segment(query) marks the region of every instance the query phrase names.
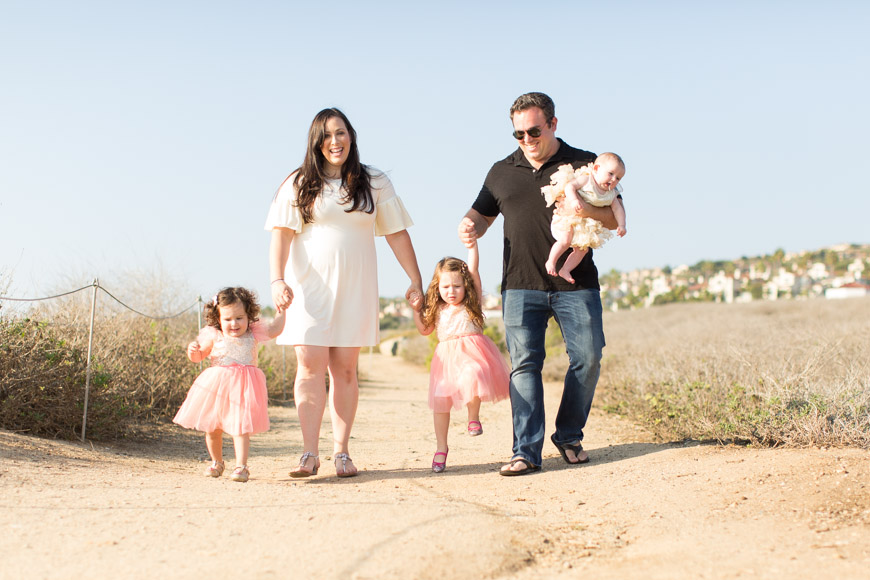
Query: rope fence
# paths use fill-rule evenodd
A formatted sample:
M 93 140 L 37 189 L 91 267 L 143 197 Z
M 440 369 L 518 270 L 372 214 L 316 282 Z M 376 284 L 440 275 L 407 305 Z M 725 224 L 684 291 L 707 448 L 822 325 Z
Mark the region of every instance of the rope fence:
M 157 316 L 144 313 L 132 307 L 125 303 L 100 284 L 98 278 L 90 285 L 50 296 L 31 298 L 19 298 L 8 296 L 0 296 L 0 301 L 29 302 L 35 302 L 54 299 L 78 293 L 92 288 L 91 305 L 86 370 L 86 375 L 84 399 L 84 408 L 82 420 L 81 441 L 85 442 L 86 437 L 89 391 L 92 374 L 92 366 L 91 362 L 93 346 L 94 328 L 98 291 L 100 290 L 124 308 L 140 316 L 154 320 L 167 320 L 179 317 L 197 306 L 197 333 L 202 327 L 202 320 L 203 300 L 201 296 L 197 297 L 196 301 L 179 312 L 168 316 Z M 283 397 L 286 402 L 286 366 L 284 349 L 282 346 L 282 387 Z M 199 368 L 202 368 L 202 361 Z

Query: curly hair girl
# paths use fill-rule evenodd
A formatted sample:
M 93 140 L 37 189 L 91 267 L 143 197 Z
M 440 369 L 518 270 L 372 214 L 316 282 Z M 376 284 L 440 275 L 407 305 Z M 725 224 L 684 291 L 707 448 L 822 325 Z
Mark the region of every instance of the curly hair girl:
M 470 318 L 475 325 L 482 327 L 484 323 L 484 316 L 480 300 L 473 277 L 466 262 L 454 257 L 444 257 L 437 263 L 433 277 L 426 292 L 425 301 L 422 317 L 424 324 L 429 327 L 435 327 L 440 309 L 446 304 L 439 291 L 440 278 L 443 272 L 455 272 L 459 273 L 463 281 L 465 289 L 465 295 L 464 306 Z
M 222 306 L 228 306 L 239 302 L 243 304 L 250 323 L 257 322 L 260 311 L 260 307 L 257 301 L 255 293 L 247 289 L 240 287 L 226 287 L 218 292 L 204 307 L 204 314 L 207 325 L 212 326 L 220 330 L 221 329 L 219 308 Z
M 483 314 L 481 304 L 482 287 L 478 270 L 479 262 L 478 248 L 476 242 L 468 249 L 468 263 L 450 256 L 439 261 L 425 296 L 413 295 L 409 300 L 414 311 L 414 320 L 418 330 L 424 336 L 436 333 L 438 341 L 430 363 L 429 405 L 433 411 L 436 440 L 436 449 L 432 463 L 433 472 L 439 473 L 445 471 L 448 449 L 447 440 L 451 410 L 466 406 L 468 414 L 468 435 L 473 436 L 482 434 L 483 427 L 480 421 L 480 406 L 482 401 L 495 402 L 509 397 L 509 368 L 498 348 L 491 339 L 483 334 Z

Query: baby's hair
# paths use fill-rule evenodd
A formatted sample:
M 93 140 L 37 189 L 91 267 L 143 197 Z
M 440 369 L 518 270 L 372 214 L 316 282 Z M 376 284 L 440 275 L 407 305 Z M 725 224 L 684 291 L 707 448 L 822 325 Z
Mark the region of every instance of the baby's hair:
M 257 321 L 260 310 L 260 306 L 257 302 L 255 293 L 242 287 L 226 287 L 219 291 L 204 307 L 204 313 L 207 325 L 212 326 L 220 330 L 220 306 L 227 306 L 241 302 L 243 304 L 250 323 Z
M 608 159 L 617 162 L 624 172 L 626 169 L 625 163 L 622 158 L 618 154 L 611 152 L 606 152 L 599 155 L 595 160 L 595 164 Z
M 444 257 L 437 263 L 433 277 L 426 292 L 425 303 L 422 315 L 422 320 L 427 327 L 434 327 L 437 321 L 438 314 L 445 303 L 439 292 L 440 277 L 443 272 L 457 272 L 461 275 L 465 288 L 465 294 L 464 305 L 473 323 L 482 328 L 484 324 L 484 317 L 479 297 L 473 279 L 466 263 L 458 258 L 450 257 Z

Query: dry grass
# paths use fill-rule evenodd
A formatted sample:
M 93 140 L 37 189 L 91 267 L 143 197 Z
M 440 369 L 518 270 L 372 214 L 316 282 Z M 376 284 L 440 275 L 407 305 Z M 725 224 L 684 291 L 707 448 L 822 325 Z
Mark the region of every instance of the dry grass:
M 870 299 L 831 301 L 821 299 L 808 301 L 759 302 L 737 305 L 705 304 L 681 304 L 604 315 L 607 344 L 596 400 L 608 410 L 627 415 L 648 425 L 662 438 L 710 439 L 772 445 L 809 446 L 822 445 L 870 447 Z M 563 371 L 566 361 L 563 355 L 549 365 Z
M 663 440 L 711 440 L 777 446 L 870 446 L 870 298 L 835 301 L 818 299 L 807 301 L 756 302 L 748 304 L 687 303 L 605 314 L 604 321 L 607 343 L 595 403 L 647 426 Z M 562 382 L 568 364 L 559 328 L 552 320 L 547 338 L 547 358 L 544 369 L 544 380 Z M 433 346 L 423 338 L 415 339 L 406 359 L 424 361 Z
M 98 296 L 88 405 L 87 436 L 92 439 L 109 439 L 134 435 L 141 423 L 169 420 L 175 414 L 201 367 L 187 360 L 185 345 L 198 334 L 196 310 L 168 320 L 155 320 L 138 315 L 120 306 L 101 292 Z M 81 436 L 85 388 L 91 292 L 80 293 L 40 304 L 25 315 L 4 313 L 0 321 L 0 428 L 44 436 L 71 439 Z M 260 348 L 259 365 L 266 374 L 270 397 L 275 403 L 292 398 L 292 385 L 296 364 L 292 349 L 288 349 L 284 361 L 281 347 L 269 342 Z M 184 308 L 177 299 L 167 298 L 164 292 L 138 286 L 140 300 L 129 300 L 131 307 L 156 316 L 175 314 Z

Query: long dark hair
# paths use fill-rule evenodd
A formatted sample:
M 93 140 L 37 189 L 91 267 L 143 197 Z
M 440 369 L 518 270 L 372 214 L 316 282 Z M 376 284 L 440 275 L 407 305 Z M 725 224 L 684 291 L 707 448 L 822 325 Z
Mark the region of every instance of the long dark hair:
M 338 108 L 328 108 L 317 113 L 309 128 L 307 150 L 301 167 L 296 170 L 293 183 L 298 193 L 296 204 L 300 209 L 305 224 L 313 222 L 314 204 L 322 193 L 324 182 L 328 177 L 325 171 L 326 161 L 321 150 L 326 134 L 326 125 L 329 119 L 336 117 L 343 121 L 349 133 L 351 142 L 348 156 L 341 168 L 341 185 L 346 194 L 342 202 L 351 206 L 345 212 L 360 211 L 373 214 L 375 206 L 372 195 L 369 168 L 361 163 L 357 143 L 357 134 L 347 117 Z

